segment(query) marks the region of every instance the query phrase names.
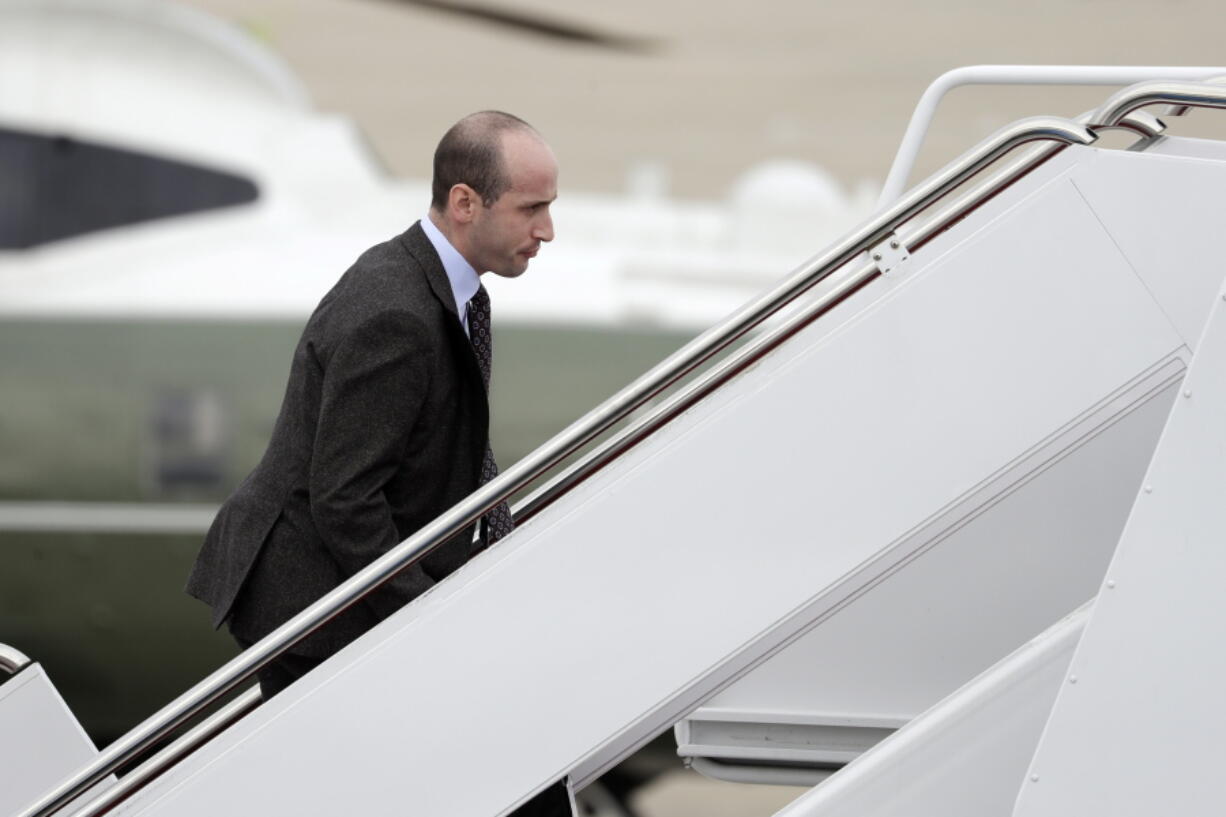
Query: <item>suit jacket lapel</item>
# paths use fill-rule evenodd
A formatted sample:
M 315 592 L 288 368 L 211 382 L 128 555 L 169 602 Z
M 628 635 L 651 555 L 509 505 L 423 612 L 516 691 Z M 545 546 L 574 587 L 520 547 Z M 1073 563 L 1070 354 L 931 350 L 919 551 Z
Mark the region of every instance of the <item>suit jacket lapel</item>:
M 466 349 L 468 353 L 461 353 L 460 357 L 467 361 L 463 366 L 470 376 L 474 376 L 482 392 L 486 391 L 475 352 L 459 318 L 453 291 L 442 262 L 418 221 L 400 236 L 401 243 L 419 264 L 435 297 L 446 312 L 451 316 L 451 320 L 447 322 L 458 348 Z
M 433 293 L 445 310 L 459 321 L 454 294 L 442 263 L 436 251 L 418 222 L 400 236 L 401 243 L 418 262 Z

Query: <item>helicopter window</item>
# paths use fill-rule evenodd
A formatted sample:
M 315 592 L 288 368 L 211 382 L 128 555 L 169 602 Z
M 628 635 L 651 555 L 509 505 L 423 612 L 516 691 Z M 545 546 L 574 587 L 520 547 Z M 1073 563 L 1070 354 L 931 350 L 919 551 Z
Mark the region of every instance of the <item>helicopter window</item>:
M 222 395 L 211 389 L 162 386 L 153 396 L 145 455 L 146 482 L 152 494 L 165 497 L 215 499 L 224 484 L 232 439 L 230 417 Z
M 250 180 L 225 172 L 145 154 L 86 142 L 63 136 L 49 136 L 0 128 L 0 249 L 24 249 L 83 234 L 173 216 L 254 202 L 259 192 Z

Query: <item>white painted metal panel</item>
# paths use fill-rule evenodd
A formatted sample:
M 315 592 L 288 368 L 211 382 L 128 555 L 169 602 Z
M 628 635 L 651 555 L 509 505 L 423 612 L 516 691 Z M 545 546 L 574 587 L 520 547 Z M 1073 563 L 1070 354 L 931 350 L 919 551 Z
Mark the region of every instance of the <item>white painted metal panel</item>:
M 879 300 L 832 333 L 806 332 L 609 468 L 269 704 L 118 811 L 125 814 L 334 813 L 482 815 L 500 813 L 569 769 L 595 769 L 659 730 L 911 555 L 898 546 L 913 533 L 1183 345 L 1070 184 L 1060 182 L 898 282 L 883 282 Z
M 1226 474 L 1226 300 L 1214 294 L 1210 318 L 1186 377 L 1184 397 L 1178 398 L 1105 580 L 1103 587 L 1024 782 L 1014 812 L 1019 817 L 1098 814 L 1122 815 L 1217 814 L 1222 812 L 1221 771 L 1226 762 L 1221 730 L 1226 723 L 1226 651 L 1226 618 L 1222 613 L 1222 582 L 1226 572 L 1226 550 L 1223 546 L 1223 490 Z
M 944 700 L 841 771 L 778 813 L 777 817 L 816 817 L 852 815 L 859 817 L 984 817 L 1007 814 L 1013 803 L 1017 780 L 1025 771 L 1088 616 L 1088 607 L 1068 616 Z
M 1095 592 L 1114 549 L 1169 408 L 1169 394 L 1123 426 L 1116 426 L 1092 446 L 1076 449 L 1052 469 L 1044 459 L 1070 447 L 1076 440 L 1055 438 L 1035 463 L 1021 463 L 1001 481 L 1032 480 L 997 506 L 982 511 L 971 499 L 930 536 L 940 540 L 935 551 L 910 564 L 904 574 L 878 585 L 827 622 L 718 695 L 690 717 L 705 722 L 701 735 L 685 730 L 682 755 L 751 760 L 780 750 L 771 730 L 781 724 L 807 725 L 814 731 L 786 759 L 796 762 L 832 762 L 820 728 L 859 725 L 869 732 L 905 722 L 994 661 L 1054 617 Z M 1221 267 L 1208 262 L 1216 255 L 1216 237 L 1226 233 L 1226 210 L 1216 202 L 1226 185 L 1226 144 L 1166 138 L 1147 154 L 1098 150 L 1063 168 L 1129 263 L 1189 345 L 1197 341 Z M 984 226 L 1000 214 L 999 208 L 971 216 Z M 835 749 L 848 743 L 842 733 L 830 736 Z M 745 780 L 748 770 L 737 768 L 729 773 Z M 1131 410 L 1116 404 L 1101 413 Z M 751 737 L 754 723 L 760 725 L 758 740 Z M 981 513 L 967 526 L 963 517 Z M 726 736 L 713 726 L 727 724 Z
M 1191 140 L 1169 140 L 1162 146 L 1168 154 L 1182 150 L 1200 157 L 1109 151 L 1100 151 L 1095 161 L 1081 164 L 1072 175 L 1072 180 L 1145 285 L 1159 303 L 1190 347 L 1199 339 L 1212 297 L 1221 279 L 1224 253 L 1220 242 L 1226 234 L 1226 154 L 1213 160 Z M 1219 155 L 1226 153 L 1216 141 Z
M 23 809 L 74 771 L 97 756 L 98 752 L 40 665 L 36 662 L 0 684 L 0 814 L 13 814 Z M 115 780 L 111 776 L 74 801 L 78 804 L 103 791 Z
M 681 756 L 721 758 L 724 767 L 701 766 L 703 773 L 749 779 L 749 769 L 728 769 L 732 761 L 824 764 L 845 762 L 1009 654 L 1014 648 L 1095 593 L 1118 539 L 1184 371 L 1177 359 L 1157 369 L 1085 421 L 1072 427 L 913 536 L 916 557 L 692 714 L 693 727 L 678 725 L 678 743 Z M 777 729 L 781 725 L 808 727 L 785 746 Z M 762 783 L 780 778 L 774 770 L 763 770 Z M 866 735 L 856 739 L 848 728 L 860 728 Z
M 1226 161 L 1226 142 L 1216 140 L 1168 136 L 1160 139 L 1147 149 L 1146 153 L 1152 155 L 1164 155 L 1206 159 L 1216 161 Z M 1217 114 L 1206 112 L 1192 114 L 1213 116 Z

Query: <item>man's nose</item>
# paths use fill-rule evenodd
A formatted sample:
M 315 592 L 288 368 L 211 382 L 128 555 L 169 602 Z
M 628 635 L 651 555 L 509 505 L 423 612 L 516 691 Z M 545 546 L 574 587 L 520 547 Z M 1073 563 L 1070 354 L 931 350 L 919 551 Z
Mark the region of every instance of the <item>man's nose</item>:
M 533 237 L 540 241 L 547 242 L 552 241 L 554 237 L 554 229 L 551 215 L 546 211 L 538 221 L 533 230 Z

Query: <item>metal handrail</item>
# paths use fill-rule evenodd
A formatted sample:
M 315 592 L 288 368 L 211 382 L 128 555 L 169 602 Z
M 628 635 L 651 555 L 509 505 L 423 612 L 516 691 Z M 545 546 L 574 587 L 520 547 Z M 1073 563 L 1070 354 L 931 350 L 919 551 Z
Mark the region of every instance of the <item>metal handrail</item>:
M 1160 78 L 1165 80 L 1198 81 L 1222 72 L 1222 67 L 1204 66 L 1104 66 L 1070 65 L 975 65 L 952 69 L 934 80 L 923 93 L 909 121 L 879 197 L 878 206 L 883 207 L 902 193 L 931 123 L 943 98 L 955 88 L 971 85 L 1112 85 L 1121 86 Z
M 492 507 L 523 488 L 730 345 L 863 252 L 887 237 L 894 229 L 1021 144 L 1044 140 L 1083 145 L 1093 144 L 1097 136 L 1078 123 L 1050 116 L 1024 119 L 1000 130 L 912 190 L 907 196 L 804 265 L 768 293 L 756 299 L 690 343 L 558 435 L 401 543 L 146 720 L 22 813 L 20 817 L 45 817 L 118 767 L 126 763 L 252 675 L 259 668 L 473 522 Z
M 1041 145 L 1033 148 L 1007 163 L 980 185 L 946 203 L 924 221 L 899 233 L 901 243 L 913 252 L 944 231 L 1017 179 L 1049 160 L 1063 148 L 1059 145 Z M 1164 133 L 1165 125 L 1160 119 L 1144 111 L 1134 111 L 1123 118 L 1115 128 L 1127 130 L 1142 137 L 1133 147 L 1155 139 Z M 1091 123 L 1093 111 L 1081 115 L 1075 120 L 1097 132 L 1109 128 Z
M 1170 105 L 1164 113 L 1164 115 L 1177 117 L 1186 115 L 1190 109 L 1190 106 L 1184 105 Z M 1226 85 L 1226 75 L 1221 75 L 1202 80 L 1202 82 L 1218 85 Z
M 1226 88 L 1208 83 L 1176 82 L 1157 81 L 1137 83 L 1114 94 L 1095 112 L 1092 121 L 1097 127 L 1116 127 L 1127 115 L 1140 108 L 1154 104 L 1162 103 L 1185 107 L 1226 108 Z
M 828 312 L 880 273 L 877 263 L 866 263 L 845 273 L 834 287 L 793 315 L 788 325 L 760 337 L 739 351 L 715 372 L 710 372 L 617 436 L 608 440 L 555 479 L 535 491 L 516 512 L 516 518 L 527 521 L 587 477 L 686 410 L 814 320 Z M 898 233 L 900 243 L 912 252 L 1001 190 L 1049 159 L 1065 145 L 1055 144 L 1039 147 L 1014 161 L 915 229 Z M 1153 138 L 1163 133 L 1164 125 L 1157 118 L 1143 112 L 1133 112 L 1119 125 L 1146 138 Z
M 1131 131 L 1145 139 L 1153 139 L 1163 134 L 1166 129 L 1165 123 L 1155 115 L 1139 110 L 1128 113 L 1116 125 L 1110 126 L 1101 123 L 1092 125 L 1095 131 L 1106 129 L 1113 127 Z
M 16 649 L 6 644 L 0 643 L 0 669 L 9 674 L 14 675 L 25 667 L 33 663 L 31 659 Z
M 833 309 L 881 273 L 876 262 L 866 261 L 862 265 L 846 270 L 837 283 L 792 316 L 787 325 L 759 337 L 730 357 L 715 371 L 709 372 L 616 436 L 610 439 L 575 463 L 564 473 L 535 491 L 515 513 L 517 521 L 530 519 L 569 490 L 688 409 L 812 322 Z M 896 231 L 899 242 L 913 252 L 997 193 L 1051 158 L 1066 145 L 1041 145 L 1013 161 L 913 229 Z M 1147 140 L 1162 134 L 1166 127 L 1155 116 L 1139 111 L 1128 115 L 1116 126 L 1135 133 Z M 1079 121 L 1084 124 L 1091 118 L 1087 113 Z
M 256 708 L 263 700 L 261 689 L 257 686 L 247 690 L 200 724 L 130 772 L 95 798 L 77 809 L 70 817 L 87 817 L 104 813 L 133 794 L 151 780 L 189 754 L 201 744 L 223 731 L 229 726 Z

